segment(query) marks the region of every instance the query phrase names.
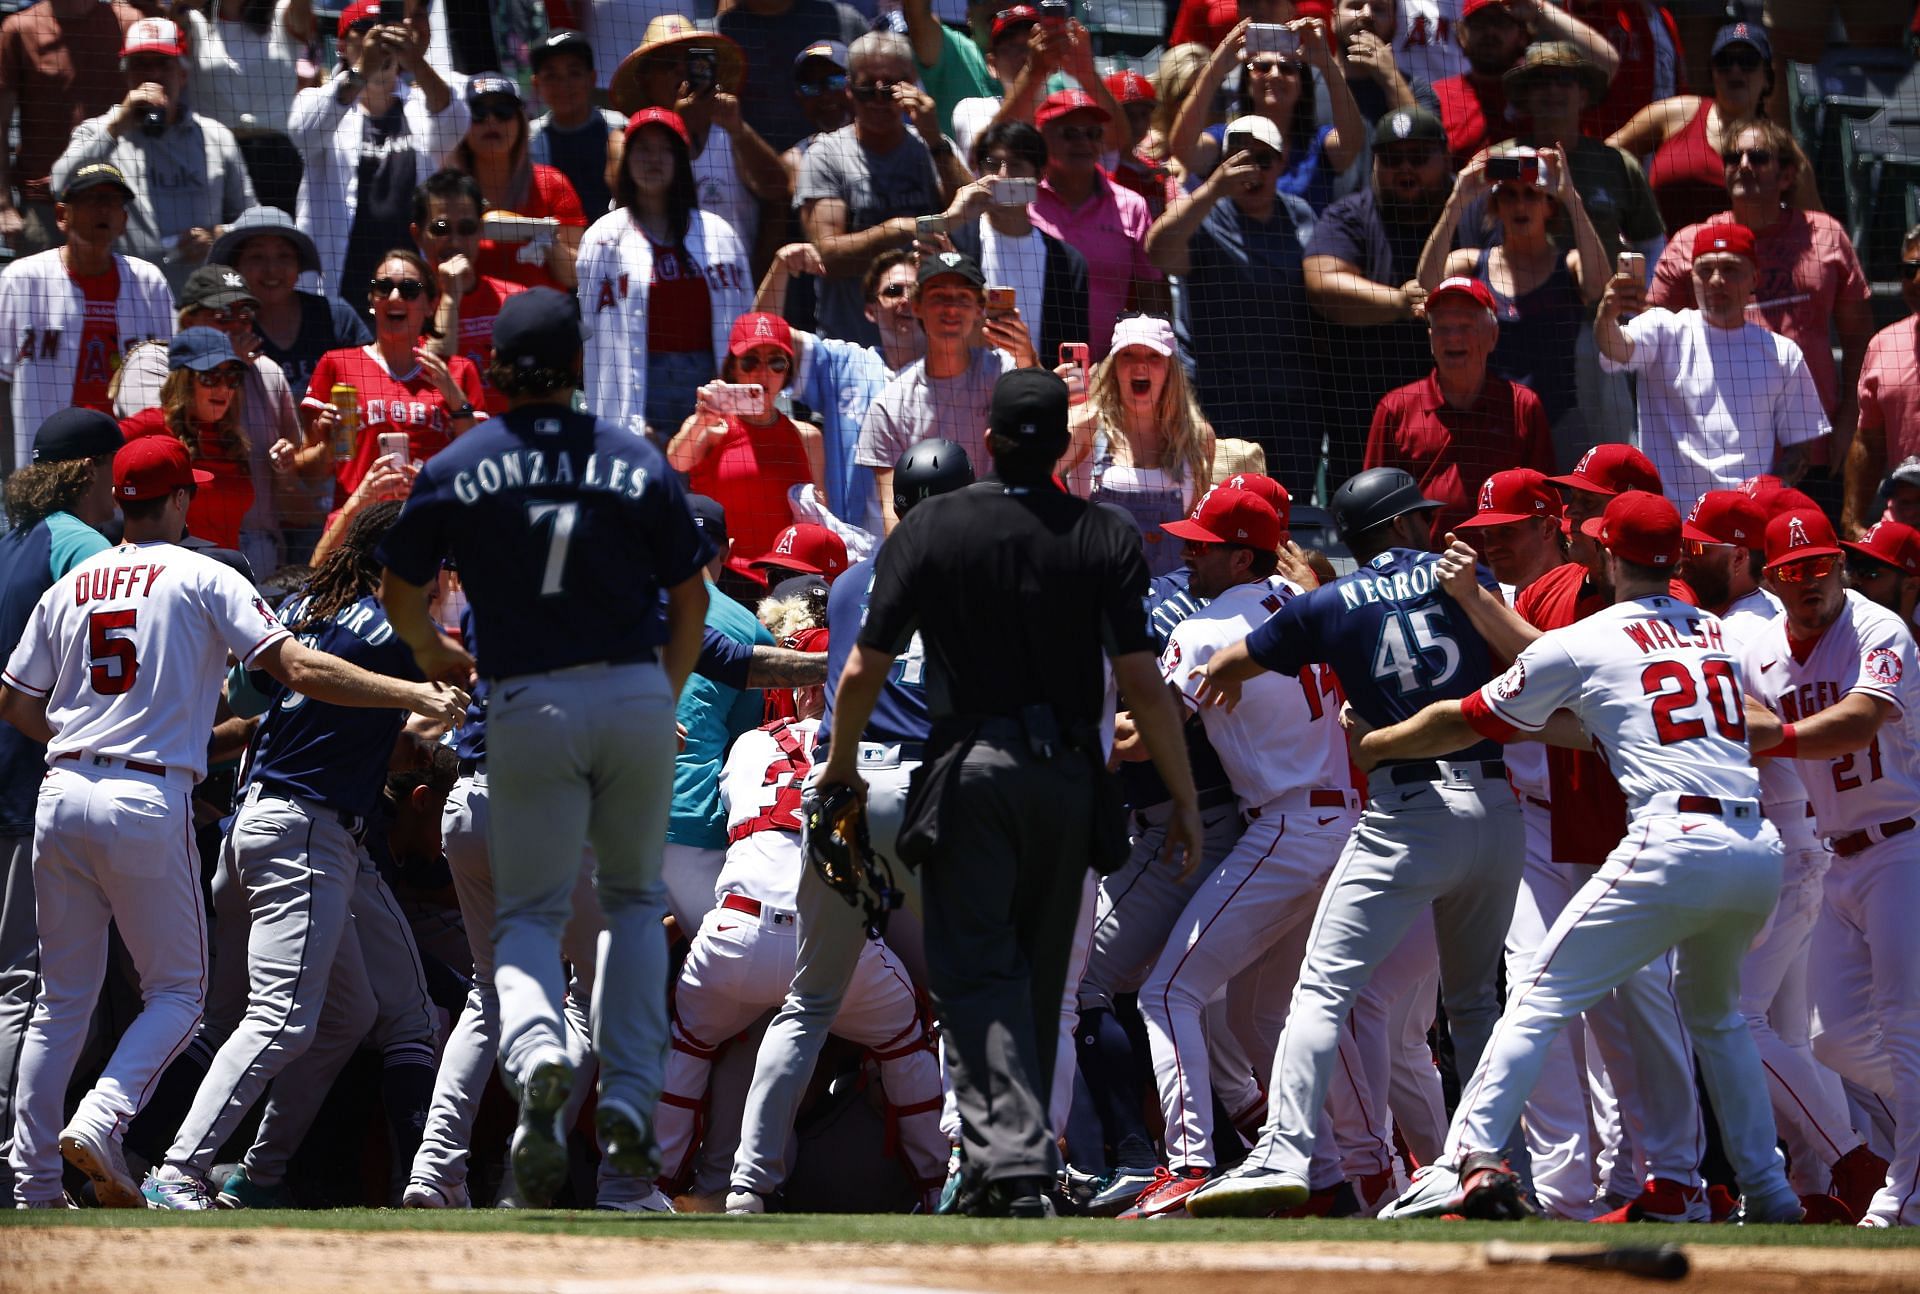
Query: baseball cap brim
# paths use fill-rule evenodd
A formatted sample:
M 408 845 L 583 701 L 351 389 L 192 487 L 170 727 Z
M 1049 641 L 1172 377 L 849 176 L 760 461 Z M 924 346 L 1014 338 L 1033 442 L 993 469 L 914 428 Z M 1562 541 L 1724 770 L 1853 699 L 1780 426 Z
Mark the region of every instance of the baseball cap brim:
M 1683 520 L 1679 536 L 1683 541 L 1719 545 L 1725 542 Z M 1584 521 L 1580 527 L 1580 532 L 1588 537 L 1600 542 L 1605 517 L 1593 517 Z
M 1455 530 L 1507 524 L 1527 520 L 1531 517 L 1549 515 L 1545 513 L 1524 513 L 1494 510 L 1490 510 L 1477 513 L 1455 524 Z
M 1840 545 L 1847 553 L 1857 555 L 1905 574 L 1906 573 L 1897 560 L 1875 550 L 1864 544 L 1849 540 L 1840 540 Z
M 1763 569 L 1769 571 L 1781 566 L 1807 559 L 1825 556 L 1844 556 L 1843 548 L 1835 545 L 1814 545 L 1794 550 L 1766 563 Z M 1875 560 L 1885 561 L 1885 559 L 1875 554 L 1871 554 Z
M 1553 484 L 1612 497 L 1619 492 L 1588 477 L 1575 473 L 1564 475 L 1546 477 L 1547 481 Z
M 1229 542 L 1222 537 L 1208 530 L 1195 521 L 1189 519 L 1160 524 L 1160 528 L 1166 533 L 1175 537 L 1205 543 L 1219 544 Z

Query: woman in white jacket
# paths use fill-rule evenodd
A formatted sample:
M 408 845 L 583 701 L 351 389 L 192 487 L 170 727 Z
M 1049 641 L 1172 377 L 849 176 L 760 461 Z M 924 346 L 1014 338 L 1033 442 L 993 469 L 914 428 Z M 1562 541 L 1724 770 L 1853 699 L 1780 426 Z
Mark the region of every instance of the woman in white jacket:
M 696 390 L 717 375 L 733 321 L 750 308 L 752 287 L 746 253 L 734 229 L 722 218 L 698 208 L 686 126 L 673 111 L 651 107 L 635 113 L 626 126 L 624 154 L 614 188 L 616 209 L 594 223 L 583 238 L 576 265 L 581 312 L 591 331 L 585 353 L 586 388 L 591 411 L 665 443 L 694 407 Z

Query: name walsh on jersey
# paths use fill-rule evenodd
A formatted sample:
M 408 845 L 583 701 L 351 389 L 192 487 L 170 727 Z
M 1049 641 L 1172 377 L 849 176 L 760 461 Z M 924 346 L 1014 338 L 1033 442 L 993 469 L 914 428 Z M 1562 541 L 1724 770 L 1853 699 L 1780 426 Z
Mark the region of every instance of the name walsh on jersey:
M 485 458 L 471 468 L 455 473 L 451 482 L 454 494 L 464 504 L 475 504 L 484 496 L 510 490 L 554 484 L 572 485 L 640 499 L 647 483 L 646 469 L 618 456 L 588 453 L 583 468 L 577 470 L 569 454 L 528 449 L 516 450 Z
M 1676 633 L 1674 624 L 1660 618 L 1627 623 L 1621 627 L 1627 638 L 1645 654 L 1660 650 L 1671 650 L 1686 647 L 1723 651 L 1725 647 L 1721 625 L 1717 621 L 1705 624 L 1696 618 L 1689 617 L 1682 622 L 1692 637 L 1683 637 Z

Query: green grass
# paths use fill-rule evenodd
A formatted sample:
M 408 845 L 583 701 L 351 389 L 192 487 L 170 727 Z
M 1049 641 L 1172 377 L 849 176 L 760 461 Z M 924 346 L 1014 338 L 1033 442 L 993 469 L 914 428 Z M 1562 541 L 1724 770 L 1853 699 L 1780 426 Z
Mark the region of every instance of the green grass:
M 444 1211 L 372 1210 L 178 1213 L 96 1210 L 61 1212 L 0 1211 L 0 1226 L 165 1227 L 220 1230 L 290 1228 L 381 1232 L 528 1233 L 756 1243 L 942 1244 L 1235 1242 L 1268 1244 L 1301 1241 L 1368 1243 L 1509 1241 L 1577 1245 L 1743 1245 L 1906 1250 L 1920 1246 L 1920 1230 L 1865 1230 L 1844 1227 L 1612 1226 L 1541 1222 L 1522 1224 L 1423 1221 L 1394 1223 L 1363 1220 L 1255 1221 L 1243 1220 L 1177 1220 L 1125 1223 L 1094 1219 L 1067 1219 L 1042 1223 L 950 1217 L 778 1214 L 747 1218 L 709 1215 L 647 1215 L 562 1211 Z

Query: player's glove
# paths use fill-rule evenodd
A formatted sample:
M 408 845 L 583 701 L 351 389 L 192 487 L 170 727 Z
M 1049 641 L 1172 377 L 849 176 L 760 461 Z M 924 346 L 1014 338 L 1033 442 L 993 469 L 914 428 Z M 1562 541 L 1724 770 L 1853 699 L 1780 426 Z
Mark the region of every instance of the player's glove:
M 802 799 L 802 843 L 805 856 L 817 875 L 852 906 L 864 906 L 868 937 L 882 938 L 889 912 L 900 905 L 901 895 L 893 887 L 890 866 L 874 852 L 871 846 L 864 804 L 851 786 L 838 784 L 807 790 Z

